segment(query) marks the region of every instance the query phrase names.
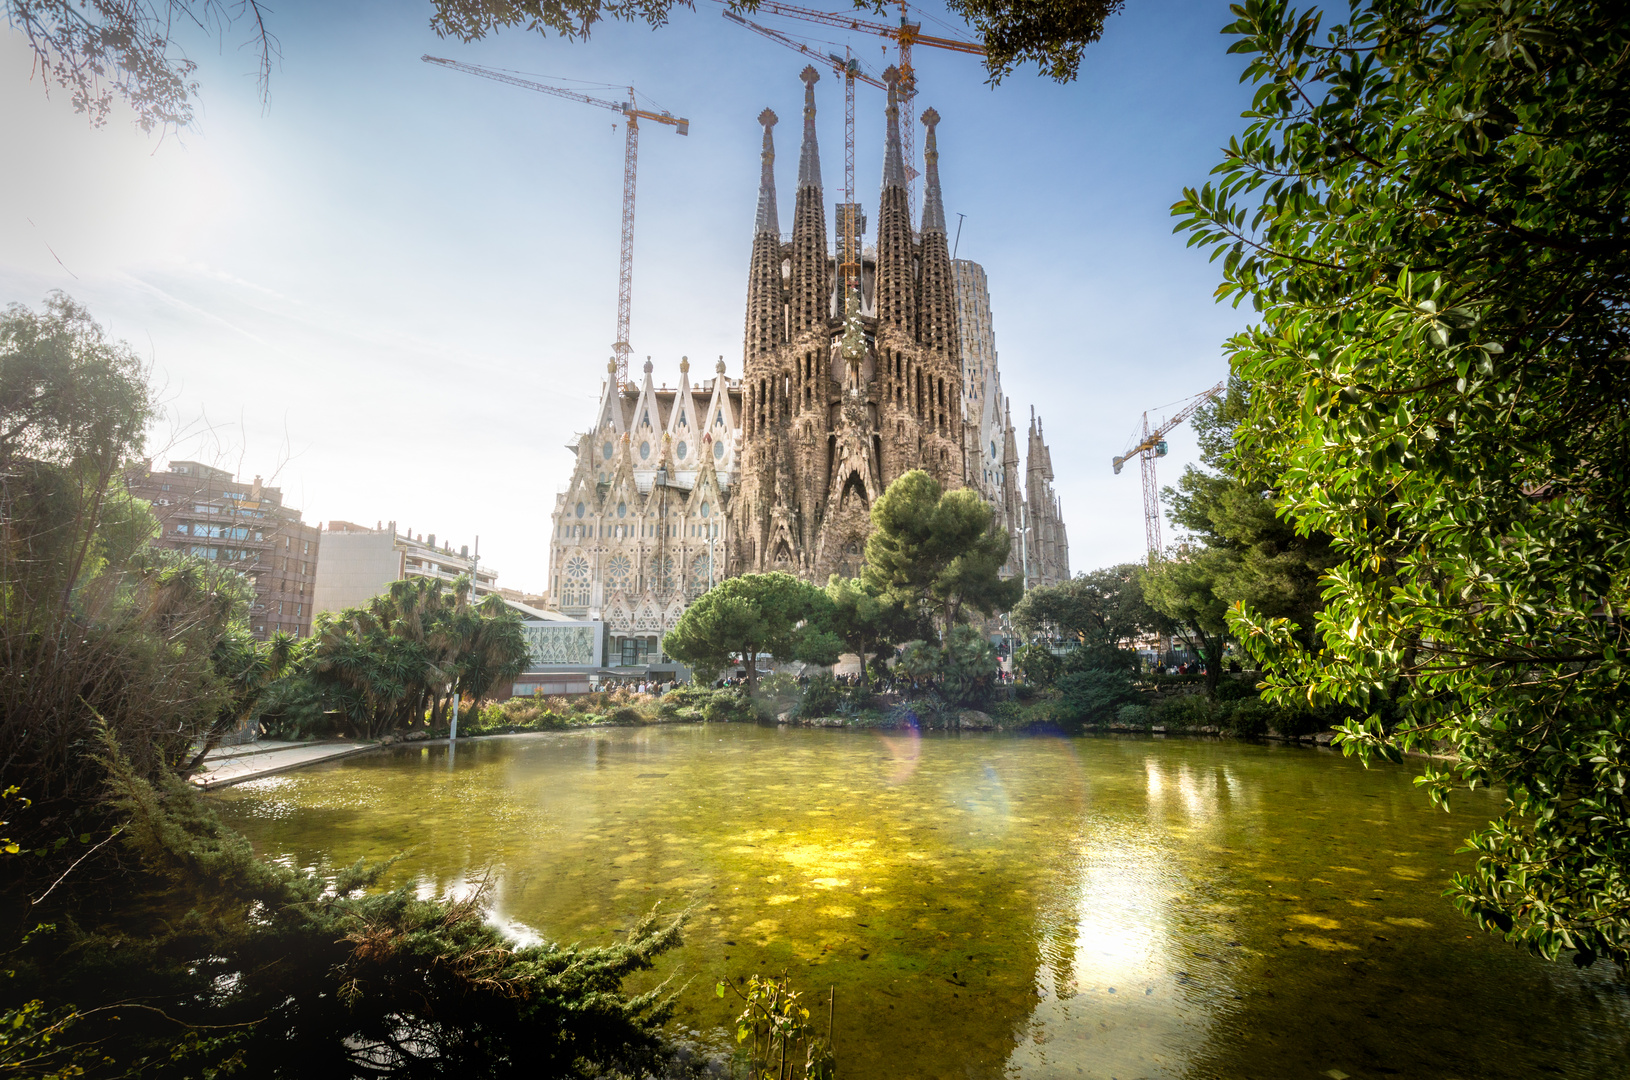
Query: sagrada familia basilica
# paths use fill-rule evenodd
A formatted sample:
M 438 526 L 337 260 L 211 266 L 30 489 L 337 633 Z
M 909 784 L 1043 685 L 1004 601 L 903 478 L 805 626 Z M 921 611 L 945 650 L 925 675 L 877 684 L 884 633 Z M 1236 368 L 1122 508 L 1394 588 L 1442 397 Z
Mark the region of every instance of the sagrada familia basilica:
M 551 588 L 556 608 L 571 616 L 601 615 L 624 656 L 655 660 L 659 636 L 676 623 L 687 602 L 728 575 L 779 569 L 823 584 L 831 574 L 858 575 L 874 503 L 894 479 L 913 469 L 925 469 L 947 488 L 974 487 L 993 506 L 997 523 L 1013 537 L 1008 574 L 1023 574 L 1029 587 L 1068 579 L 1068 545 L 1040 420 L 1031 414 L 1023 472 L 1009 403 L 1001 391 L 985 275 L 978 263 L 950 258 L 939 176 L 935 110 L 925 111 L 924 199 L 920 223 L 912 223 L 892 67 L 877 231 L 871 246 L 844 240 L 865 235 L 861 207 L 837 203 L 838 243 L 829 246 L 815 118 L 816 69 L 804 70 L 803 128 L 790 240 L 781 231 L 774 174 L 773 111 L 763 111 L 762 172 L 749 272 L 742 376 L 730 379 L 721 357 L 710 380 L 693 382 L 688 360 L 680 361 L 677 388 L 656 387 L 648 359 L 641 384 L 618 385 L 612 363 L 592 428 L 576 440 L 576 468 L 554 511 Z

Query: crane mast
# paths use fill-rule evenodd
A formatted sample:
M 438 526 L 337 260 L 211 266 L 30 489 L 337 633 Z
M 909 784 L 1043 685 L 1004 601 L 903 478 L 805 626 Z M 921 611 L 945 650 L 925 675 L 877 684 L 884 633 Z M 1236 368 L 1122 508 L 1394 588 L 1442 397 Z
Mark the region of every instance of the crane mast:
M 594 97 L 580 92 L 536 82 L 504 72 L 452 60 L 424 55 L 421 60 L 522 88 L 618 112 L 624 117 L 626 131 L 619 264 L 617 322 L 617 334 L 613 347 L 617 370 L 615 377 L 619 385 L 627 382 L 629 366 L 632 283 L 632 264 L 639 120 L 645 119 L 674 127 L 678 135 L 688 135 L 688 120 L 665 112 L 654 112 L 638 108 L 634 88 L 627 86 L 628 100 L 622 103 Z
M 912 117 L 912 103 L 917 90 L 912 57 L 913 47 L 918 44 L 978 56 L 986 56 L 986 50 L 978 43 L 922 34 L 920 24 L 907 21 L 907 0 L 896 0 L 900 13 L 900 22 L 897 26 L 806 8 L 777 0 L 759 0 L 756 10 L 850 31 L 875 34 L 893 40 L 897 47 L 897 67 L 900 77 L 895 86 L 908 122 L 901 126 L 902 149 L 907 173 L 908 211 L 915 221 L 915 184 L 920 171 L 915 168 L 914 132 L 916 122 Z M 853 205 L 853 191 L 846 192 L 846 200 Z
M 778 31 L 764 27 L 726 9 L 724 17 L 769 39 L 819 61 L 843 77 L 845 90 L 844 216 L 839 224 L 841 241 L 840 268 L 846 297 L 851 285 L 859 289 L 859 245 L 854 217 L 855 192 L 854 175 L 855 145 L 855 82 L 860 81 L 886 91 L 887 85 L 862 71 L 858 61 L 848 55 L 840 57 L 833 53 L 824 54 Z
M 1122 454 L 1112 459 L 1113 472 L 1118 475 L 1127 461 L 1135 455 L 1139 458 L 1142 477 L 1145 532 L 1150 561 L 1159 559 L 1163 550 L 1159 504 L 1159 489 L 1155 461 L 1167 453 L 1165 436 L 1189 418 L 1203 404 L 1221 395 L 1226 387 L 1226 382 L 1219 383 L 1190 399 L 1171 417 L 1151 430 L 1147 410 L 1142 415 L 1141 439 Z

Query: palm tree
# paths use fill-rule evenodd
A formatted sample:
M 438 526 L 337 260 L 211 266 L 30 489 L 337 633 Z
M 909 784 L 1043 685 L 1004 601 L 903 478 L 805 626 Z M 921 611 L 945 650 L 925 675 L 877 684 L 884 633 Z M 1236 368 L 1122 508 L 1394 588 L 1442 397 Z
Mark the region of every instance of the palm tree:
M 439 728 L 446 716 L 455 692 L 478 701 L 525 669 L 529 654 L 517 615 L 495 595 L 471 605 L 469 579 L 461 576 L 450 588 L 438 580 L 421 578 L 400 580 L 362 606 L 319 616 L 308 672 L 335 693 L 343 710 L 359 730 L 369 736 L 420 724 Z

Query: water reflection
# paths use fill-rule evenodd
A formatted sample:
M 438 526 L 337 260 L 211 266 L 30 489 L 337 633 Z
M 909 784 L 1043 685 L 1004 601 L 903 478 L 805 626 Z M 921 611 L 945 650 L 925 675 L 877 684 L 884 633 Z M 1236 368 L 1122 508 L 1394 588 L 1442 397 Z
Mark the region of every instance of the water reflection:
M 730 1013 L 709 991 L 716 980 L 785 969 L 812 995 L 837 989 L 839 1057 L 847 1077 L 1263 1077 L 1425 1075 L 1618 1076 L 1626 1009 L 1622 987 L 1606 972 L 1578 973 L 1524 957 L 1465 929 L 1437 895 L 1468 820 L 1428 812 L 1403 770 L 1366 771 L 1334 755 L 1251 746 L 1158 740 L 897 737 L 711 726 L 486 740 L 458 748 L 411 747 L 224 791 L 221 807 L 263 850 L 304 865 L 412 852 L 392 873 L 427 894 L 459 893 L 489 878 L 495 921 L 518 936 L 605 943 L 658 903 L 691 910 L 685 946 L 653 977 L 691 978 L 680 1019 L 698 1029 L 722 1032 Z M 1538 1036 L 1529 1017 L 1541 1007 L 1550 1021 Z

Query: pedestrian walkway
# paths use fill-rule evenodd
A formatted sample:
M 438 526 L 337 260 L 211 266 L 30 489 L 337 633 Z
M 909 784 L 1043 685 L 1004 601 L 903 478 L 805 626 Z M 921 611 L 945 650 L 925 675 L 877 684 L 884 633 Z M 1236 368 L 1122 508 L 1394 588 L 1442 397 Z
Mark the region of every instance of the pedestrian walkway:
M 336 760 L 376 748 L 380 743 L 361 741 L 307 743 L 267 740 L 238 746 L 220 747 L 210 752 L 201 769 L 191 777 L 192 782 L 207 790 L 257 779 L 324 761 Z

